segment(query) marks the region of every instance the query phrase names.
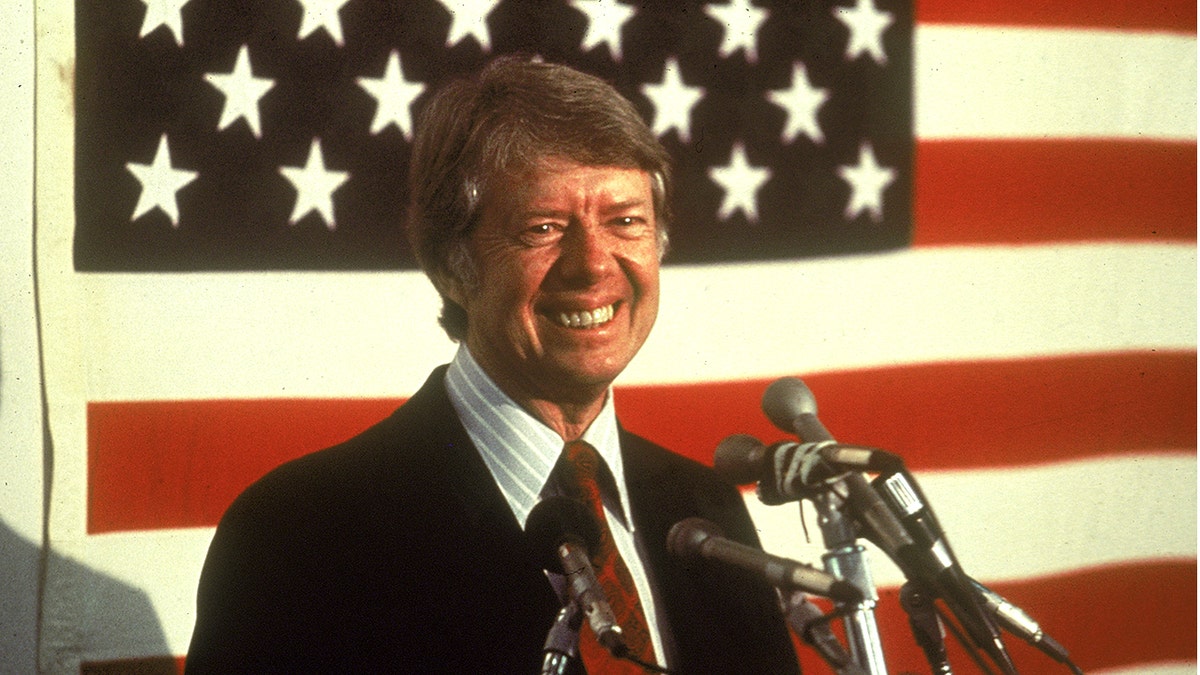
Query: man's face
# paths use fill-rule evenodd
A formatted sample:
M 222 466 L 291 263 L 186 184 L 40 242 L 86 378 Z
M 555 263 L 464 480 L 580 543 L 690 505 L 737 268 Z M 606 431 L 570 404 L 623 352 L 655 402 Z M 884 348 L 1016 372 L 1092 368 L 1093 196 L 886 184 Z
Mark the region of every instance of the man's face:
M 656 225 L 649 174 L 637 169 L 582 165 L 563 158 L 551 158 L 494 190 L 468 243 L 477 274 L 475 287 L 453 293 L 468 315 L 467 347 L 488 373 L 514 398 L 544 400 L 556 403 L 584 401 L 605 389 L 628 364 L 648 336 L 657 314 L 659 260 Z

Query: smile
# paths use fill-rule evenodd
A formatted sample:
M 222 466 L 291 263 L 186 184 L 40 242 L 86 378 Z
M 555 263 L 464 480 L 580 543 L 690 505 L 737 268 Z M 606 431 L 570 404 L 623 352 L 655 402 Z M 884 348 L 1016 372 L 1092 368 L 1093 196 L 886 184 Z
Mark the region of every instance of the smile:
M 556 320 L 561 326 L 571 328 L 595 328 L 610 322 L 613 318 L 615 311 L 615 305 L 611 304 L 606 306 L 597 308 L 589 311 L 563 312 L 557 315 Z

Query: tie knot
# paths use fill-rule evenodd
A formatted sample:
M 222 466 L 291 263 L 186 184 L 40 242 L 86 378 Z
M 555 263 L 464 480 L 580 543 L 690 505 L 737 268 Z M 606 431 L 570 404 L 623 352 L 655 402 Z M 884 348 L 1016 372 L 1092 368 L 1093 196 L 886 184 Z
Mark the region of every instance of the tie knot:
M 577 440 L 566 443 L 563 451 L 566 459 L 573 468 L 575 477 L 579 481 L 596 481 L 601 459 L 596 449 L 586 441 Z
M 598 510 L 606 498 L 617 499 L 618 493 L 614 477 L 595 447 L 585 441 L 578 440 L 569 442 L 565 445 L 559 463 L 560 486 L 566 495 L 594 505 Z

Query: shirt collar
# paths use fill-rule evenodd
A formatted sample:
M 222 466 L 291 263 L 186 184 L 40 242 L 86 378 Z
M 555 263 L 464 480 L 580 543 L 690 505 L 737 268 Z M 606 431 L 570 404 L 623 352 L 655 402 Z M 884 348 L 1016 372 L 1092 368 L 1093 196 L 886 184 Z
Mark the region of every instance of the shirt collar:
M 559 434 L 530 414 L 500 389 L 479 365 L 464 344 L 460 346 L 446 373 L 446 386 L 451 402 L 522 527 L 530 511 L 546 491 L 551 474 L 565 443 Z M 600 412 L 582 436 L 603 458 L 616 482 L 620 498 L 619 510 L 610 509 L 628 527 L 629 500 L 625 482 L 619 440 L 619 431 L 610 388 Z

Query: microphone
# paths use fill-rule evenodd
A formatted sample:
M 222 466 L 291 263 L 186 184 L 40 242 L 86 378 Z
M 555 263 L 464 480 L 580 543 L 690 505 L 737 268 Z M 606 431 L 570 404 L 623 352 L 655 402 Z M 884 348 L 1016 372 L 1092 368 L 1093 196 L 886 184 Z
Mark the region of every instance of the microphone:
M 862 468 L 903 466 L 899 456 L 879 450 L 854 446 L 841 446 L 836 444 L 781 442 L 768 447 L 753 437 L 746 435 L 735 435 L 725 439 L 719 444 L 714 457 L 714 469 L 729 481 L 740 484 L 758 481 L 757 489 L 760 500 L 767 505 L 777 505 L 809 497 L 820 489 L 834 487 L 843 492 L 861 521 L 872 533 L 871 539 L 890 555 L 913 542 L 904 527 L 856 469 Z M 844 463 L 837 458 L 847 458 Z
M 702 518 L 692 517 L 677 522 L 668 533 L 667 548 L 672 554 L 684 559 L 706 558 L 749 571 L 784 591 L 799 590 L 847 602 L 862 601 L 862 592 L 853 584 L 810 566 L 765 552 L 726 538 L 716 524 Z
M 773 463 L 774 452 L 784 443 L 777 443 L 769 448 L 755 437 L 747 434 L 735 434 L 722 440 L 715 449 L 713 466 L 714 470 L 726 480 L 735 485 L 744 485 L 761 481 Z
M 765 504 L 776 505 L 810 496 L 813 487 L 852 470 L 880 472 L 893 472 L 903 468 L 903 461 L 896 455 L 874 448 L 827 443 L 802 443 L 783 441 L 767 446 L 751 435 L 736 434 L 723 439 L 716 449 L 714 456 L 714 468 L 725 480 L 738 485 L 758 482 L 759 497 Z
M 915 564 L 925 567 L 927 572 L 935 576 L 947 577 L 944 583 L 966 596 L 961 600 L 975 602 L 974 588 L 970 580 L 963 571 L 946 538 L 937 519 L 914 478 L 906 470 L 889 475 L 880 475 L 871 485 L 882 495 L 887 505 L 902 522 L 923 553 Z
M 899 603 L 909 617 L 909 624 L 915 640 L 923 651 L 934 675 L 951 675 L 952 671 L 946 652 L 943 627 L 931 598 L 926 597 L 925 593 L 915 588 L 910 581 L 901 586 L 899 596 Z
M 1039 624 L 1022 609 L 978 582 L 972 579 L 971 583 L 980 594 L 988 611 L 995 616 L 1004 628 L 1060 663 L 1071 664 L 1068 651 L 1060 644 L 1045 633 Z
M 566 604 L 559 612 L 547 635 L 543 649 L 543 663 L 539 675 L 566 675 L 570 667 L 570 663 L 578 657 L 578 631 L 580 624 L 579 608 L 577 603 L 572 602 Z
M 905 471 L 889 475 L 881 475 L 872 484 L 883 495 L 888 506 L 903 523 L 918 545 L 901 553 L 911 567 L 917 569 L 920 582 L 944 600 L 978 645 L 993 654 L 1000 653 L 1007 656 L 995 626 L 983 610 L 988 598 L 966 574 L 957 560 L 932 510 L 928 505 L 915 479 Z M 996 609 L 990 613 L 1000 618 Z
M 762 410 L 775 426 L 786 431 L 793 432 L 804 441 L 815 443 L 834 443 L 833 437 L 818 419 L 816 399 L 806 384 L 798 378 L 785 377 L 775 381 L 765 390 L 762 399 Z
M 1006 673 L 1015 673 L 1016 669 L 1003 644 L 998 629 L 981 607 L 981 601 L 952 554 L 932 513 L 918 497 L 919 491 L 909 482 L 912 495 L 903 495 L 907 499 L 915 499 L 923 514 L 913 513 L 911 501 L 904 507 L 894 491 L 885 490 L 886 502 L 859 472 L 849 472 L 844 480 L 851 506 L 866 526 L 873 539 L 897 564 L 907 577 L 946 602 L 978 646 L 987 652 Z M 781 378 L 770 385 L 763 394 L 762 410 L 775 425 L 787 431 L 793 431 L 803 440 L 824 447 L 835 443 L 831 435 L 817 417 L 817 404 L 811 390 L 799 378 Z M 885 479 L 885 483 L 896 477 L 904 478 L 902 463 L 898 471 Z
M 628 652 L 621 629 L 592 567 L 590 552 L 599 550 L 601 538 L 599 526 L 587 505 L 567 497 L 553 496 L 544 499 L 534 506 L 526 521 L 525 532 L 531 550 L 545 570 L 566 576 L 570 596 L 583 612 L 598 642 L 616 657 L 621 658 Z

